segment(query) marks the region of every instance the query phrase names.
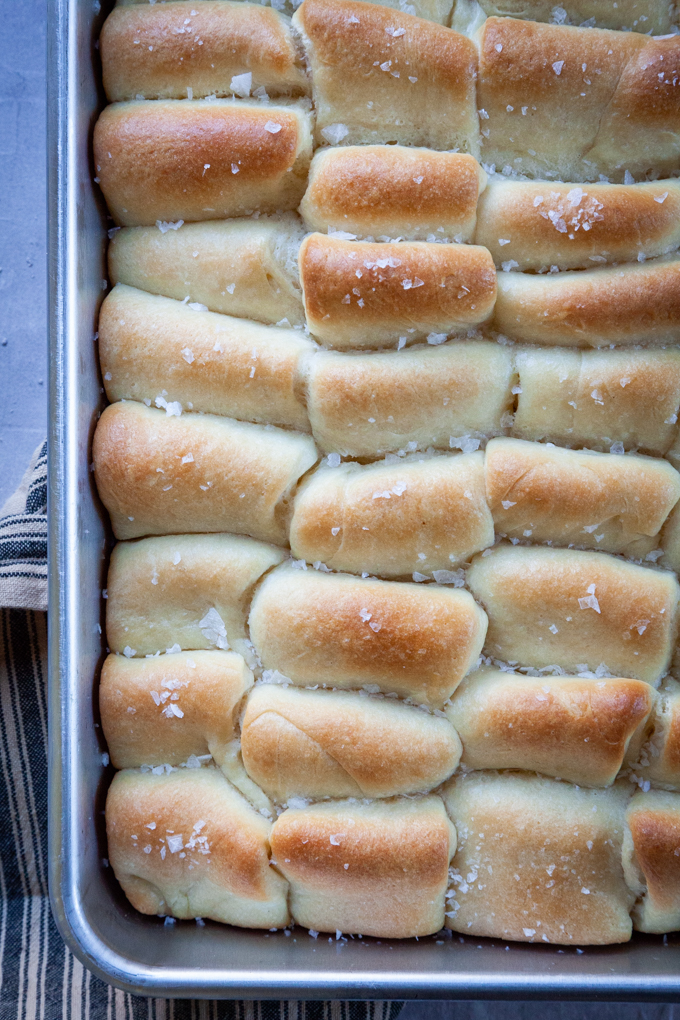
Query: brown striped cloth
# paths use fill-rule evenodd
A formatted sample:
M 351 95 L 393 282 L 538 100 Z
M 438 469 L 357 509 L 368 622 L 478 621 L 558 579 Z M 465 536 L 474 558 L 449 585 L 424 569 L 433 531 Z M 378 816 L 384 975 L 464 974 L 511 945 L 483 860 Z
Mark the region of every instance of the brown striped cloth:
M 399 1002 L 205 1001 L 135 997 L 113 987 L 91 974 L 66 948 L 52 919 L 48 896 L 47 831 L 47 613 L 36 610 L 46 607 L 47 558 L 46 553 L 46 444 L 35 455 L 18 491 L 7 503 L 0 519 L 0 628 L 0 817 L 5 819 L 0 832 L 0 1020 L 244 1020 L 396 1020 L 403 1004 Z

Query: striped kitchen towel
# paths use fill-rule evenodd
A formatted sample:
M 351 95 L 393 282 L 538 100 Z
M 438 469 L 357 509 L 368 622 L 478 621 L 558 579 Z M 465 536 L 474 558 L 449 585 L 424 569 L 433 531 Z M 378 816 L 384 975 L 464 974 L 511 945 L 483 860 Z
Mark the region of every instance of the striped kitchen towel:
M 47 445 L 45 441 L 35 452 L 19 487 L 0 511 L 0 606 L 20 609 L 47 610 Z

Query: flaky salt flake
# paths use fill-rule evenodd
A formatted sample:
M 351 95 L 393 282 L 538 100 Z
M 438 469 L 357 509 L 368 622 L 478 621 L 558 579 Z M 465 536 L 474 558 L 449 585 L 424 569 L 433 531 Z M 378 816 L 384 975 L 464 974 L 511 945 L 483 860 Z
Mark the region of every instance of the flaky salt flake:
M 581 888 L 581 893 L 584 894 L 588 895 L 590 894 L 590 890 L 588 888 L 584 887 Z
M 218 611 L 212 606 L 200 621 L 198 625 L 205 639 L 220 649 L 228 649 L 227 633 L 225 624 Z
M 479 449 L 480 443 L 480 439 L 468 435 L 460 437 L 449 437 L 449 445 L 451 449 L 459 449 L 464 453 L 470 453 Z
M 327 455 L 326 462 L 329 467 L 334 468 L 338 467 L 341 462 L 341 456 L 337 453 L 331 453 Z
M 369 627 L 376 633 L 378 633 L 381 629 L 382 625 L 375 621 L 373 621 L 369 623 Z
M 170 230 L 178 230 L 185 222 L 181 219 L 174 222 L 157 220 L 156 225 L 162 234 L 164 234 Z
M 516 501 L 502 500 L 501 503 L 502 507 L 506 510 L 516 505 Z
M 600 614 L 601 612 L 598 600 L 594 594 L 595 593 L 591 593 L 586 596 L 578 599 L 579 607 L 582 609 L 586 609 L 590 608 Z M 590 587 L 594 590 L 594 586 L 591 585 Z
M 308 931 L 308 933 L 312 938 L 317 939 L 319 935 L 319 932 L 310 928 Z M 356 19 L 357 21 L 358 23 L 358 19 Z
M 427 337 L 427 343 L 431 345 L 439 345 L 445 342 L 447 338 L 447 333 L 441 333 L 431 332 Z
M 162 714 L 167 718 L 172 718 L 173 716 L 179 718 L 183 718 L 184 713 L 175 703 L 170 703 L 163 709 Z
M 193 453 L 189 452 L 181 458 L 181 463 L 184 464 L 195 462 L 194 461 Z
M 181 647 L 179 643 L 175 643 L 166 649 L 166 654 L 177 654 L 182 651 Z M 169 683 L 164 683 L 163 686 L 169 686 Z
M 136 656 L 136 651 L 128 645 L 126 645 L 123 651 L 124 655 L 129 658 Z
M 231 77 L 230 90 L 235 94 L 242 98 L 245 98 L 249 96 L 252 88 L 252 72 L 247 72 Z
M 610 448 L 610 453 L 616 455 L 621 455 L 625 454 L 625 449 L 623 443 L 619 441 L 612 444 Z
M 559 76 L 563 68 L 565 61 L 561 60 L 553 63 L 552 68 L 556 75 Z
M 499 238 L 498 243 L 500 246 L 504 246 L 510 243 L 511 243 L 511 239 Z
M 663 194 L 659 196 L 655 196 L 654 201 L 660 204 L 664 204 L 663 203 L 668 196 L 669 192 L 664 192 Z
M 186 347 L 181 352 L 184 359 L 188 364 L 192 364 L 195 359 L 194 355 L 190 348 Z
M 366 622 L 370 621 L 372 617 L 372 613 L 366 608 L 361 608 L 359 614 L 362 620 L 362 621 Z
M 387 27 L 385 30 L 386 33 L 394 38 L 400 37 L 404 35 L 406 30 L 403 28 L 399 28 L 395 29 L 392 27 Z
M 167 416 L 181 416 L 182 412 L 182 404 L 178 401 L 168 402 L 163 395 L 158 395 L 155 399 L 156 408 L 165 409 Z
M 674 413 L 668 418 L 664 420 L 665 425 L 666 424 L 676 424 L 678 419 L 678 417 L 677 413 Z
M 171 854 L 173 854 L 183 849 L 183 837 L 181 833 L 176 835 L 168 835 L 166 840 L 168 849 L 169 849 Z
M 514 269 L 519 268 L 519 264 L 513 259 L 501 262 L 501 267 L 503 272 L 510 272 Z
M 208 307 L 200 302 L 189 302 L 186 306 L 190 309 L 197 312 L 201 312 L 208 311 Z
M 627 168 L 624 175 L 624 184 L 631 185 L 635 183 L 635 180 L 633 176 Z
M 340 840 L 345 837 L 345 833 L 339 833 L 335 834 L 330 834 L 329 839 L 331 845 L 337 846 L 340 845 Z
M 454 571 L 442 569 L 433 571 L 433 577 L 436 583 L 441 584 L 450 584 L 456 587 L 462 587 L 464 584 L 464 572 L 462 569 Z
M 271 134 L 276 134 L 281 131 L 282 125 L 278 123 L 268 119 L 264 126 L 264 130 Z
M 337 145 L 341 141 L 349 135 L 349 129 L 344 123 L 334 123 L 322 129 L 321 132 L 322 137 L 333 145 Z
M 412 575 L 413 582 L 420 583 L 430 580 L 429 576 L 421 573 L 415 570 Z
M 523 932 L 526 937 L 530 937 L 535 935 L 536 934 L 536 930 L 531 928 L 523 928 Z

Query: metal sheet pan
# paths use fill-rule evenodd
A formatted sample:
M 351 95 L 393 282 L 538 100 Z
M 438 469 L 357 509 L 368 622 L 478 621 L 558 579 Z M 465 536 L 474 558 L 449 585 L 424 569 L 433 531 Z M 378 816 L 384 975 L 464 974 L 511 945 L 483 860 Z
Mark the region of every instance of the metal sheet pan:
M 474 939 L 405 941 L 313 939 L 301 928 L 289 935 L 240 930 L 208 922 L 203 929 L 187 921 L 166 928 L 159 919 L 143 917 L 130 908 L 107 865 L 102 808 L 112 771 L 102 763 L 103 742 L 97 720 L 96 679 L 104 651 L 102 590 L 111 538 L 89 471 L 91 436 L 103 401 L 94 336 L 98 308 L 105 291 L 106 213 L 95 183 L 90 147 L 93 124 L 103 104 L 95 42 L 105 14 L 97 0 L 50 0 L 49 98 L 51 351 L 50 356 L 50 770 L 50 878 L 53 909 L 66 942 L 86 966 L 105 979 L 132 992 L 157 996 L 237 998 L 423 998 L 680 1000 L 680 937 L 637 936 L 628 945 L 577 950 Z

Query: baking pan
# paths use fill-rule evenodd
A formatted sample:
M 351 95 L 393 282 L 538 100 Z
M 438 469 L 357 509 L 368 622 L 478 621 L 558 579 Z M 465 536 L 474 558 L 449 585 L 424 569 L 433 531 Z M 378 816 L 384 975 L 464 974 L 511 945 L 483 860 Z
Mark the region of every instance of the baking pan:
M 680 936 L 659 937 L 636 935 L 630 944 L 581 950 L 452 936 L 403 941 L 311 938 L 304 929 L 267 933 L 232 928 L 209 922 L 202 928 L 189 921 L 170 925 L 136 913 L 127 903 L 107 864 L 103 817 L 104 796 L 112 775 L 97 720 L 96 693 L 98 670 L 104 654 L 102 590 L 111 540 L 106 517 L 98 503 L 89 464 L 92 432 L 103 401 L 97 361 L 96 316 L 105 291 L 106 212 L 95 182 L 90 149 L 93 124 L 104 103 L 95 42 L 106 13 L 97 0 L 51 0 L 49 32 L 49 132 L 50 300 L 51 304 L 49 482 L 50 556 L 49 676 L 50 692 L 50 888 L 54 913 L 64 940 L 88 969 L 123 989 L 144 995 L 199 998 L 556 999 L 680 1001 Z

